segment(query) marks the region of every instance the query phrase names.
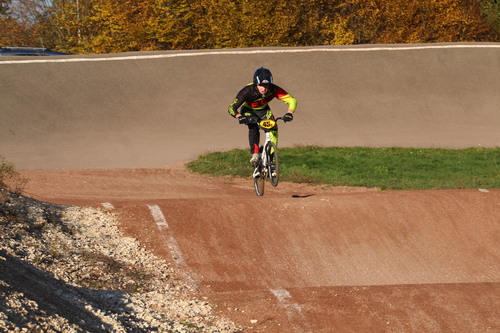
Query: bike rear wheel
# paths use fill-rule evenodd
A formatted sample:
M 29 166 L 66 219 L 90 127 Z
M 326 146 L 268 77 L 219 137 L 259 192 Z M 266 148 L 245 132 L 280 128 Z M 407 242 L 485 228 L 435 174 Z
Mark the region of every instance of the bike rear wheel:
M 278 185 L 279 181 L 279 159 L 277 147 L 273 142 L 269 142 L 266 146 L 267 161 L 268 161 L 266 168 L 267 168 L 270 180 L 272 186 L 275 187 Z
M 253 175 L 255 191 L 257 196 L 263 196 L 264 194 L 265 174 L 260 166 L 259 166 L 255 168 Z M 259 175 L 257 177 L 256 174 L 257 171 L 259 171 Z

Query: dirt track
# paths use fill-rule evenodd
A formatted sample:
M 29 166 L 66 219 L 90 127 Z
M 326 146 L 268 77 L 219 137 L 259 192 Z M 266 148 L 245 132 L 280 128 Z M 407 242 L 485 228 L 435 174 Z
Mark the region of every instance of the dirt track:
M 9 88 L 3 92 L 0 152 L 18 164 L 31 180 L 26 194 L 56 203 L 106 207 L 122 214 L 121 227 L 158 255 L 168 258 L 185 271 L 187 281 L 197 287 L 225 315 L 253 332 L 499 332 L 500 291 L 499 240 L 500 190 L 392 192 L 358 188 L 322 188 L 283 183 L 257 199 L 248 180 L 208 178 L 187 173 L 181 162 L 215 147 L 245 146 L 245 134 L 225 113 L 226 105 L 257 63 L 265 59 L 300 101 L 295 123 L 282 132 L 283 145 L 299 143 L 386 146 L 499 146 L 498 122 L 500 53 L 498 49 L 456 49 L 338 53 L 319 52 L 308 54 L 306 69 L 297 69 L 305 57 L 292 54 L 246 56 L 246 63 L 236 55 L 225 55 L 199 60 L 162 59 L 73 64 L 0 64 L 1 73 L 10 74 Z M 216 100 L 210 107 L 192 96 L 175 97 L 186 92 L 171 83 L 172 77 L 192 81 L 199 100 Z M 295 74 L 309 75 L 312 68 L 326 90 L 320 90 L 310 76 L 311 86 L 303 88 L 284 64 L 294 67 Z M 217 92 L 204 90 L 216 72 L 228 77 Z M 61 90 L 69 75 L 79 78 L 74 87 Z M 36 71 L 52 78 L 42 87 Z M 60 95 L 50 95 L 55 83 Z M 140 115 L 132 113 L 137 107 L 145 111 Z M 54 69 L 65 65 L 65 74 Z M 20 91 L 29 98 L 19 100 Z M 231 73 L 242 72 L 243 78 Z M 204 67 L 206 75 L 198 76 Z
M 477 190 L 397 192 L 355 188 L 323 188 L 284 183 L 275 189 L 268 189 L 267 197 L 257 198 L 248 180 L 214 179 L 190 174 L 179 165 L 171 167 L 152 169 L 24 171 L 31 180 L 28 192 L 36 197 L 60 203 L 93 206 L 112 205 L 122 216 L 122 228 L 155 253 L 174 262 L 186 272 L 186 279 L 206 295 L 221 313 L 247 328 L 247 332 L 378 332 L 485 332 L 497 330 L 500 326 L 498 318 L 500 270 L 498 266 L 498 217 L 500 213 L 500 191 L 481 192 Z M 152 205 L 159 207 L 167 225 L 153 216 Z

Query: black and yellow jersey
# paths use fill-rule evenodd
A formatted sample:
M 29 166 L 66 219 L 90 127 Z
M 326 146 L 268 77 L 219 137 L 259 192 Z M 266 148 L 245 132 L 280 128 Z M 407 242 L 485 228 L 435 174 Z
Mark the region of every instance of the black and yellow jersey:
M 260 94 L 255 84 L 252 83 L 247 85 L 239 91 L 236 97 L 229 106 L 228 111 L 231 116 L 235 117 L 240 107 L 253 110 L 254 111 L 262 111 L 269 110 L 269 106 L 268 103 L 275 98 L 281 100 L 287 104 L 289 109 L 294 111 L 296 108 L 297 102 L 295 98 L 293 97 L 282 88 L 274 84 L 270 84 L 268 91 L 265 95 Z

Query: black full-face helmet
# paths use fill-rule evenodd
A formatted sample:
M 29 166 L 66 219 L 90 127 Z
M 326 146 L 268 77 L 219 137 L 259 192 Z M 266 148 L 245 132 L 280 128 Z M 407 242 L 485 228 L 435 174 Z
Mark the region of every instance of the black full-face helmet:
M 269 84 L 273 83 L 273 79 L 271 71 L 266 68 L 262 67 L 258 69 L 254 72 L 253 79 L 254 84 L 258 85 L 265 84 Z

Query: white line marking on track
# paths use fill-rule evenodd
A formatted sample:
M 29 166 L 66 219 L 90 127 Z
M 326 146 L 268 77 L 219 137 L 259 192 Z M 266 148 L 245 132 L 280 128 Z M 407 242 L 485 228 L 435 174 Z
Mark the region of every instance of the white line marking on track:
M 169 226 L 163 213 L 161 209 L 158 205 L 147 205 L 156 224 L 161 235 L 170 251 L 172 257 L 174 261 L 177 265 L 186 267 L 186 271 L 185 276 L 186 278 L 193 288 L 198 289 L 200 288 L 194 279 L 188 271 L 187 264 L 182 253 L 178 244 L 175 239 L 172 235 L 167 236 L 165 232 L 169 230 Z
M 100 204 L 106 209 L 114 209 L 114 207 L 111 203 L 107 202 L 103 203 Z
M 13 64 L 55 63 L 93 62 L 133 60 L 141 60 L 169 58 L 221 55 L 241 55 L 264 54 L 297 53 L 326 52 L 362 52 L 385 51 L 406 51 L 415 50 L 438 49 L 469 49 L 473 48 L 477 49 L 488 48 L 500 48 L 500 44 L 459 44 L 455 45 L 451 44 L 446 45 L 392 46 L 368 47 L 347 47 L 325 48 L 302 48 L 251 50 L 246 49 L 238 50 L 213 50 L 197 52 L 185 52 L 160 54 L 129 56 L 94 57 L 83 57 L 51 59 L 21 60 L 12 60 L 0 61 L 0 65 Z
M 163 229 L 168 230 L 169 226 L 161 209 L 158 205 L 148 205 L 152 216 L 159 230 L 162 231 Z M 173 259 L 179 264 L 185 264 L 185 261 L 178 245 L 172 235 L 166 241 L 167 245 L 171 252 Z
M 300 305 L 291 301 L 291 296 L 288 290 L 284 289 L 269 289 L 270 292 L 275 296 L 282 307 L 285 308 L 290 323 L 295 333 L 296 332 L 304 332 L 293 322 L 304 322 L 303 317 L 302 309 Z M 296 318 L 294 321 L 294 317 Z
M 169 228 L 168 224 L 163 214 L 163 213 L 158 205 L 147 205 L 150 210 L 154 220 L 155 220 L 156 224 L 160 230 L 164 227 L 167 229 Z
M 175 239 L 171 236 L 170 236 L 167 242 L 167 246 L 168 246 L 171 252 L 171 254 L 174 260 L 177 264 L 182 264 L 182 265 L 186 264 L 182 253 Z
M 283 306 L 292 308 L 300 313 L 302 309 L 301 309 L 300 305 L 296 304 L 297 303 L 290 302 L 291 296 L 289 292 L 285 289 L 269 289 Z
M 288 299 L 292 298 L 291 297 L 290 293 L 285 289 L 270 289 L 270 292 L 273 293 L 280 303 L 286 303 Z

